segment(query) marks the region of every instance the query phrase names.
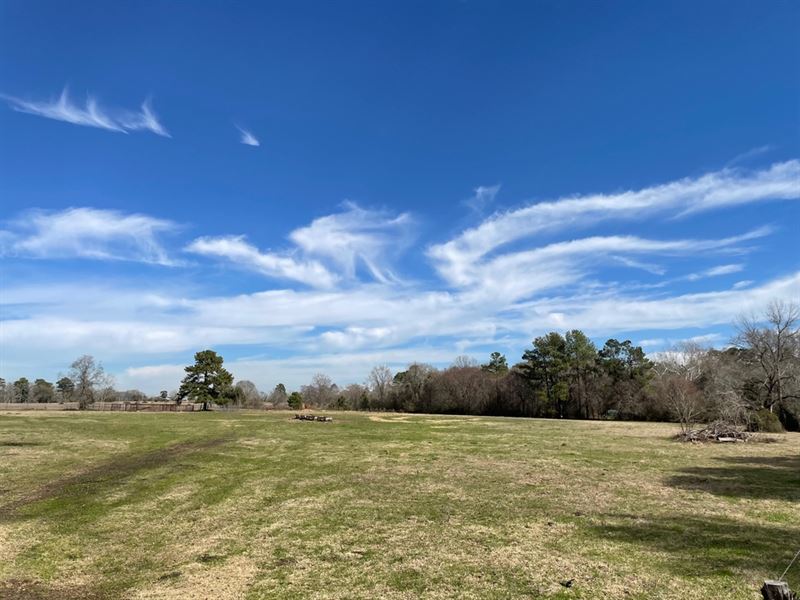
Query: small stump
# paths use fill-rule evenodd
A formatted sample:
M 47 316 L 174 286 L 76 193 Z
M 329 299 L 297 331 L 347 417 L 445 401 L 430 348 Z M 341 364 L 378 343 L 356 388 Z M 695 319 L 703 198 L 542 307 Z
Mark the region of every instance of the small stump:
M 767 580 L 761 588 L 761 592 L 764 600 L 797 600 L 797 596 L 792 591 L 789 587 L 788 583 L 784 581 L 772 580 Z

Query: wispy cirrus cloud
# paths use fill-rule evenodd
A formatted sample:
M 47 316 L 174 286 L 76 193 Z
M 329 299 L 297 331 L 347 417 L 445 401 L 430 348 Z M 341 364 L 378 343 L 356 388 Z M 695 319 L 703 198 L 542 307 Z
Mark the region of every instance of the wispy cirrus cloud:
M 518 300 L 530 295 L 583 280 L 590 272 L 607 267 L 610 262 L 619 263 L 632 268 L 642 269 L 659 274 L 665 272 L 652 263 L 643 262 L 635 256 L 667 256 L 671 257 L 688 256 L 701 252 L 707 255 L 741 253 L 747 250 L 742 244 L 767 235 L 772 231 L 768 228 L 762 227 L 740 235 L 717 239 L 654 240 L 631 236 L 597 236 L 550 244 L 534 249 L 501 254 L 486 261 L 478 261 L 460 270 L 458 279 L 452 283 L 462 288 L 476 290 L 479 294 L 500 295 L 512 300 Z M 688 280 L 734 272 L 734 264 L 712 268 L 696 277 L 685 277 Z
M 376 281 L 385 282 L 398 280 L 387 261 L 390 254 L 402 250 L 411 240 L 412 217 L 407 213 L 394 215 L 384 211 L 364 209 L 352 202 L 344 202 L 343 211 L 314 219 L 310 225 L 293 230 L 288 237 L 306 254 L 319 257 L 337 266 L 346 278 L 354 279 L 358 271 L 362 266 Z
M 252 132 L 238 125 L 234 125 L 240 134 L 240 143 L 246 145 L 256 147 L 260 146 L 260 142 Z
M 148 97 L 137 110 L 119 109 L 102 107 L 95 97 L 88 95 L 83 105 L 76 104 L 70 97 L 68 89 L 65 87 L 58 98 L 41 101 L 28 100 L 8 95 L 1 96 L 13 110 L 24 113 L 78 125 L 98 128 L 123 133 L 134 131 L 148 131 L 164 137 L 172 137 L 159 120 L 152 107 L 152 102 Z
M 710 277 L 715 277 L 730 274 L 741 272 L 744 268 L 744 264 L 737 263 L 735 264 L 729 264 L 721 265 L 707 269 L 698 273 L 693 273 L 687 276 L 688 280 L 693 281 Z
M 775 149 L 772 145 L 767 144 L 762 146 L 754 147 L 749 150 L 739 154 L 726 163 L 725 167 L 730 168 L 740 164 L 745 163 L 756 157 L 761 156 Z
M 462 203 L 474 211 L 480 213 L 490 206 L 494 201 L 501 188 L 500 184 L 489 186 L 479 186 L 474 188 L 472 196 Z
M 800 199 L 800 160 L 790 160 L 756 172 L 728 169 L 707 174 L 697 178 L 686 178 L 669 183 L 626 192 L 570 197 L 539 203 L 494 215 L 477 226 L 466 230 L 452 240 L 431 246 L 427 252 L 438 271 L 446 280 L 457 283 L 470 265 L 507 244 L 545 232 L 551 232 L 614 220 L 630 220 L 660 212 L 674 215 L 685 215 L 718 208 L 768 200 L 787 199 Z
M 174 266 L 178 262 L 172 259 L 159 239 L 160 235 L 177 229 L 178 225 L 174 222 L 141 214 L 124 213 L 119 211 L 80 207 L 56 211 L 33 210 L 10 222 L 10 228 L 0 231 L 0 255 L 43 259 L 62 258 L 83 258 L 107 260 L 124 260 Z
M 364 269 L 371 278 L 382 283 L 398 281 L 387 262 L 388 255 L 404 245 L 411 220 L 407 213 L 394 216 L 384 212 L 364 209 L 347 201 L 343 211 L 315 219 L 307 226 L 296 229 L 288 235 L 294 246 L 281 252 L 262 252 L 240 235 L 197 238 L 184 249 L 189 252 L 226 259 L 234 264 L 253 269 L 270 277 L 295 280 L 314 287 L 329 288 L 342 281 L 356 282 L 360 269 Z
M 270 277 L 293 280 L 315 287 L 329 288 L 336 283 L 339 278 L 317 261 L 299 260 L 287 254 L 260 251 L 257 247 L 247 242 L 243 235 L 233 236 L 199 237 L 186 246 L 185 251 L 211 257 L 222 258 L 240 266 L 254 270 Z

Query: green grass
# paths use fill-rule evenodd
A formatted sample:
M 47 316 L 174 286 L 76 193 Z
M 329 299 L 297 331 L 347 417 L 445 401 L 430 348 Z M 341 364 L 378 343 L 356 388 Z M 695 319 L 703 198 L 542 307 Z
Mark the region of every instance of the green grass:
M 777 443 L 686 445 L 670 440 L 674 425 L 336 413 L 333 423 L 299 422 L 289 412 L 179 414 L 60 413 L 0 414 L 0 597 L 19 598 L 648 598 L 757 598 L 761 581 L 778 576 L 800 545 L 800 434 L 773 435 Z M 786 577 L 796 588 L 800 582 L 800 567 Z

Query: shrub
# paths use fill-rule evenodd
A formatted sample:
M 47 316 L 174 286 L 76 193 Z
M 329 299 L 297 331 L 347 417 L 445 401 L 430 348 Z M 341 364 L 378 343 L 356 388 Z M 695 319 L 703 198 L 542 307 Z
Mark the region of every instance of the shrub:
M 292 392 L 288 398 L 288 403 L 291 408 L 296 410 L 301 409 L 303 404 L 301 395 L 297 392 Z
M 778 416 L 774 413 L 766 409 L 760 409 L 753 414 L 750 426 L 753 431 L 756 431 L 768 433 L 779 433 L 785 431 Z

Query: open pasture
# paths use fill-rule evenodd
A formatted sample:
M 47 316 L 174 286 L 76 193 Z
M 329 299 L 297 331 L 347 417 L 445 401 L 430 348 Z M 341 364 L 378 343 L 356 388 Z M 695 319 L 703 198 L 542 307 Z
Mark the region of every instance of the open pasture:
M 757 598 L 762 579 L 778 576 L 800 544 L 800 434 L 774 435 L 775 443 L 688 445 L 671 441 L 675 425 L 353 413 L 332 413 L 334 423 L 298 422 L 291 413 L 118 414 L 96 413 L 0 414 L 0 597 L 84 599 L 117 598 L 641 598 Z M 800 567 L 786 575 L 793 587 L 800 587 Z

